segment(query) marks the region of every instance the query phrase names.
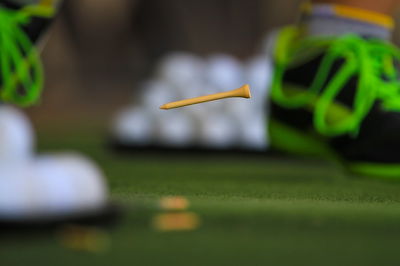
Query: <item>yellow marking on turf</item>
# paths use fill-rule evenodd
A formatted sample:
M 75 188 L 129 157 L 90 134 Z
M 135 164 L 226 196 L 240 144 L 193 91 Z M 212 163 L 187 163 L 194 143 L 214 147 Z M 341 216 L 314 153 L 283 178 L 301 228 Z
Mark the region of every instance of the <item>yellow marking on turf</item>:
M 184 231 L 192 231 L 198 229 L 201 223 L 199 217 L 197 214 L 190 212 L 185 212 L 181 213 L 168 213 L 156 215 L 152 220 L 152 224 L 155 230 L 163 232 Z
M 174 196 L 176 197 L 165 197 L 161 199 L 159 203 L 160 207 L 164 210 L 176 210 L 174 211 L 181 210 L 185 210 L 189 208 L 190 204 L 187 198 L 178 196 Z
M 62 229 L 59 233 L 59 240 L 62 246 L 68 249 L 79 251 L 98 253 L 105 251 L 109 248 L 109 236 L 103 231 L 97 228 L 71 225 Z

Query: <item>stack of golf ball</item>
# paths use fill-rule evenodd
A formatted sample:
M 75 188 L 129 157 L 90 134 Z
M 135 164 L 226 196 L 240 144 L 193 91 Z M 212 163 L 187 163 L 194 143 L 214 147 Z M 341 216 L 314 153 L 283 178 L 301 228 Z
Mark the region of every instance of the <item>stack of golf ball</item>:
M 152 78 L 144 83 L 131 106 L 120 112 L 113 121 L 113 133 L 118 143 L 130 146 L 155 146 L 177 148 L 194 147 L 216 149 L 264 150 L 267 146 L 266 119 L 266 100 L 271 74 L 271 67 L 267 58 L 263 55 L 256 56 L 244 62 L 240 61 L 231 55 L 223 54 L 217 54 L 204 58 L 188 53 L 179 52 L 170 54 L 160 61 Z M 238 88 L 245 84 L 249 84 L 252 92 L 252 99 L 248 100 L 238 98 L 228 99 L 166 111 L 160 110 L 160 106 L 168 102 L 221 92 Z
M 37 156 L 34 151 L 34 132 L 26 116 L 20 111 L 10 106 L 0 105 L 0 221 L 16 221 L 56 219 L 63 217 L 100 211 L 106 204 L 108 196 L 108 189 L 102 173 L 93 162 L 77 154 L 57 154 Z

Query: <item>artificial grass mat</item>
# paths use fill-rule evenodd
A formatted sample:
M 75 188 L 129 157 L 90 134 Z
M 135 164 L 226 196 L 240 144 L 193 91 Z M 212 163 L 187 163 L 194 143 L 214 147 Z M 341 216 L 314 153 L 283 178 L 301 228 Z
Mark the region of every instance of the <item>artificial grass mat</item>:
M 72 250 L 64 247 L 58 239 L 57 232 L 12 233 L 0 238 L 0 265 L 365 265 L 398 265 L 398 245 L 400 241 L 400 182 L 347 176 L 335 165 L 319 161 L 287 159 L 282 157 L 266 156 L 218 155 L 155 153 L 136 153 L 131 156 L 117 155 L 105 149 L 101 137 L 93 135 L 71 134 L 42 135 L 39 140 L 40 151 L 56 151 L 68 148 L 83 151 L 101 165 L 108 178 L 112 200 L 124 205 L 125 213 L 114 228 L 105 229 L 109 239 L 109 248 L 97 253 Z M 151 224 L 154 216 L 163 212 L 158 207 L 159 198 L 170 195 L 187 196 L 191 204 L 189 211 L 198 215 L 202 223 L 197 230 L 183 232 L 158 232 Z

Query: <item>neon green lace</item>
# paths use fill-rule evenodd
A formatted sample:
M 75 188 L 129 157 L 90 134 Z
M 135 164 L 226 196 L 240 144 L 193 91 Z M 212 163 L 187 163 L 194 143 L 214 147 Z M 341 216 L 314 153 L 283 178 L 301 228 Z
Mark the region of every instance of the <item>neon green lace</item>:
M 39 55 L 33 44 L 22 28 L 25 25 L 30 21 L 30 14 L 26 12 L 8 9 L 0 7 L 0 62 L 2 86 L 0 92 L 0 100 L 17 104 L 22 106 L 26 106 L 35 103 L 40 96 L 44 81 L 43 74 L 43 70 Z
M 393 64 L 393 60 L 400 60 L 400 52 L 395 46 L 380 40 L 366 40 L 354 35 L 348 35 L 334 39 L 310 38 L 299 43 L 297 47 L 292 47 L 298 35 L 298 30 L 290 27 L 282 31 L 278 40 L 274 58 L 276 62 L 274 79 L 272 87 L 272 99 L 278 103 L 288 108 L 298 108 L 309 104 L 311 100 L 315 99 L 315 106 L 313 118 L 314 126 L 319 133 L 329 136 L 336 136 L 348 133 L 354 136 L 358 134 L 361 124 L 376 101 L 380 100 L 383 108 L 389 110 L 400 111 L 400 83 L 397 79 L 397 73 Z M 302 93 L 294 95 L 286 95 L 282 84 L 283 74 L 293 59 L 297 50 L 325 50 L 325 55 L 310 87 Z M 358 83 L 351 113 L 343 119 L 334 123 L 326 121 L 327 112 L 344 86 L 354 76 L 358 76 Z M 344 63 L 333 77 L 328 77 L 334 64 L 339 59 L 344 59 Z

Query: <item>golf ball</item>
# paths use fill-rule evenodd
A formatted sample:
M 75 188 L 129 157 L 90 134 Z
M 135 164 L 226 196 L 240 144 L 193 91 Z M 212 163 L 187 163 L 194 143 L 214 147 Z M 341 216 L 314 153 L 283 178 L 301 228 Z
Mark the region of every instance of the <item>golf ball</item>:
M 15 108 L 8 106 L 4 105 L 0 105 L 0 160 L 20 160 L 29 158 L 32 156 L 34 143 L 33 130 L 29 121 L 27 117 L 20 111 Z
M 113 128 L 114 132 L 114 136 L 120 141 L 124 143 L 130 143 L 141 146 L 144 145 L 148 145 L 153 139 L 155 130 L 153 121 L 154 121 L 152 114 L 144 108 L 137 107 L 133 107 L 122 111 L 118 114 L 114 120 Z

